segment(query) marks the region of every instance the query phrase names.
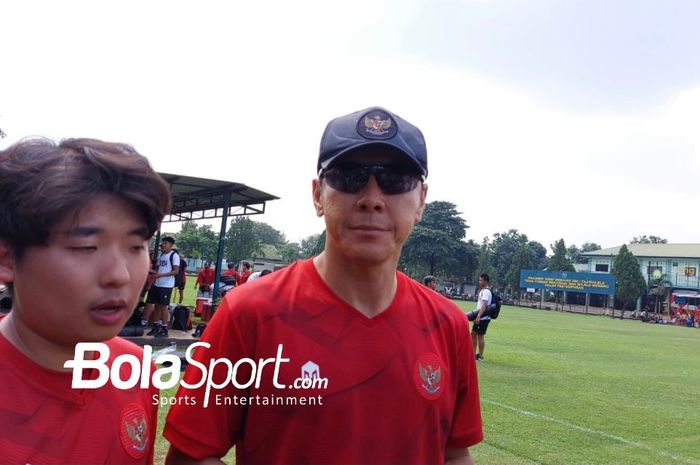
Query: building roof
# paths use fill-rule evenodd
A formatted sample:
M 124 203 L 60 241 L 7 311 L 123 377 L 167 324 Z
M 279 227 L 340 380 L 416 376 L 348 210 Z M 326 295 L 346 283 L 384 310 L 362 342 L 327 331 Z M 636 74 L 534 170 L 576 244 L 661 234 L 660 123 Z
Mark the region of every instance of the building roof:
M 681 258 L 700 259 L 700 244 L 696 243 L 686 243 L 684 244 L 627 244 L 627 247 L 635 257 L 664 258 Z M 616 256 L 622 246 L 608 248 L 589 252 L 582 253 L 583 256 L 592 257 L 605 257 Z

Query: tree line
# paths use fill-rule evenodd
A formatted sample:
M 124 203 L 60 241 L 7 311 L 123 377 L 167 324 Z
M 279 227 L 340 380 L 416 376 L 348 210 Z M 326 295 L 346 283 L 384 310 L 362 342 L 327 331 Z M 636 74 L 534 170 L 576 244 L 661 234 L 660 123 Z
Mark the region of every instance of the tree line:
M 403 247 L 398 268 L 417 280 L 426 275 L 433 275 L 460 283 L 476 284 L 480 273 L 488 272 L 493 286 L 503 290 L 515 291 L 519 289 L 520 271 L 524 269 L 546 269 L 550 271 L 574 271 L 574 264 L 586 263 L 587 259 L 582 253 L 602 249 L 600 245 L 593 242 L 567 246 L 563 238 L 550 245 L 551 256 L 545 246 L 515 229 L 496 233 L 476 243 L 473 239 L 466 239 L 469 226 L 453 203 L 445 201 L 434 201 L 426 204 L 422 221 L 417 224 Z M 325 231 L 307 237 L 298 242 L 289 242 L 282 232 L 263 222 L 255 221 L 247 217 L 236 217 L 231 220 L 224 239 L 224 260 L 235 263 L 251 257 L 281 260 L 288 263 L 317 255 L 324 249 Z M 211 225 L 199 225 L 192 221 L 185 221 L 180 232 L 173 234 L 179 251 L 190 258 L 215 259 L 218 248 L 218 234 Z M 641 290 L 639 266 L 630 261 L 628 249 L 624 246 L 613 266 L 613 272 L 623 284 L 618 284 L 618 298 L 625 303 L 635 301 L 639 293 L 647 290 L 642 276 L 644 291 Z M 633 237 L 630 243 L 667 243 L 666 239 L 653 235 Z M 656 288 L 663 287 L 665 281 L 657 279 Z

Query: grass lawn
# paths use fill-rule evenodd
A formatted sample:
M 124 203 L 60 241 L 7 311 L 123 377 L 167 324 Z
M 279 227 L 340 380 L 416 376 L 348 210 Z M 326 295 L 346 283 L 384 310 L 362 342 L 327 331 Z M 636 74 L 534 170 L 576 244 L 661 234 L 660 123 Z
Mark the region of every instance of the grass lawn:
M 664 326 L 592 316 L 509 307 L 504 307 L 498 320 L 491 323 L 486 340 L 485 362 L 478 365 L 485 441 L 471 449 L 477 464 L 700 464 L 700 329 Z M 161 435 L 167 407 L 160 410 L 155 463 L 162 463 L 168 445 Z M 456 301 L 466 310 L 470 310 L 474 303 Z M 224 461 L 233 463 L 231 452 Z M 195 283 L 188 280 L 189 288 Z
M 491 323 L 486 338 L 485 362 L 478 365 L 485 435 L 485 441 L 473 449 L 477 464 L 521 464 L 598 463 L 633 464 L 700 463 L 700 365 L 700 330 L 681 327 L 664 326 L 575 314 L 505 307 L 498 320 Z M 474 303 L 458 302 L 466 311 Z

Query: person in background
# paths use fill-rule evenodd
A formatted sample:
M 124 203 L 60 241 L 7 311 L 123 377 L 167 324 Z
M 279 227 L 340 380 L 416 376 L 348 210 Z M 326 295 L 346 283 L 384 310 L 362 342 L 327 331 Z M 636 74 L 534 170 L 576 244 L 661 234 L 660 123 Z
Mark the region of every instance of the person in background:
M 175 289 L 177 289 L 179 295 L 178 300 L 178 304 L 182 304 L 183 300 L 185 286 L 187 277 L 186 275 L 187 267 L 186 256 L 182 254 L 179 254 L 180 258 L 180 266 L 178 270 L 178 274 L 176 276 L 175 285 Z M 176 249 L 177 254 L 178 253 Z
M 198 289 L 198 296 L 211 296 L 211 288 L 213 285 L 215 277 L 215 270 L 211 266 L 211 261 L 205 261 L 204 266 L 199 272 L 196 279 L 194 287 L 196 289 Z
M 429 276 L 425 276 L 423 281 L 425 286 L 435 291 L 437 291 L 438 286 L 438 282 L 436 278 L 434 276 L 428 275 Z
M 155 279 L 154 283 L 148 292 L 147 301 L 141 323 L 145 327 L 148 323 L 152 314 L 154 315 L 154 320 L 153 329 L 147 334 L 156 337 L 168 337 L 168 332 L 169 314 L 168 310 L 176 280 L 175 276 L 178 274 L 180 263 L 179 255 L 173 248 L 176 240 L 170 236 L 162 236 L 160 245 L 161 253 L 157 261 L 157 271 L 152 275 Z
M 252 273 L 251 269 L 251 265 L 247 262 L 245 261 L 241 263 L 242 269 L 243 271 L 240 273 L 238 275 L 237 283 L 239 286 L 246 283 Z

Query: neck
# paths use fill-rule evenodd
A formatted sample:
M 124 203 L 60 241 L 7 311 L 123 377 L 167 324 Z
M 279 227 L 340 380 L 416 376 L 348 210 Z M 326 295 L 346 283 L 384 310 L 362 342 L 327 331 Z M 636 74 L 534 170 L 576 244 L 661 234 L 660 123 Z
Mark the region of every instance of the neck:
M 397 287 L 396 267 L 399 260 L 393 260 L 388 263 L 384 262 L 380 263 L 353 262 L 333 254 L 333 251 L 326 250 L 314 259 L 314 264 L 319 274 L 324 281 L 340 298 L 348 303 L 368 318 L 372 318 L 378 315 L 388 308 L 395 296 Z
M 59 371 L 69 371 L 63 366 L 66 361 L 73 359 L 74 355 L 74 348 L 60 345 L 45 339 L 28 328 L 17 315 L 16 309 L 0 321 L 0 333 L 18 350 L 35 363 L 49 369 Z

